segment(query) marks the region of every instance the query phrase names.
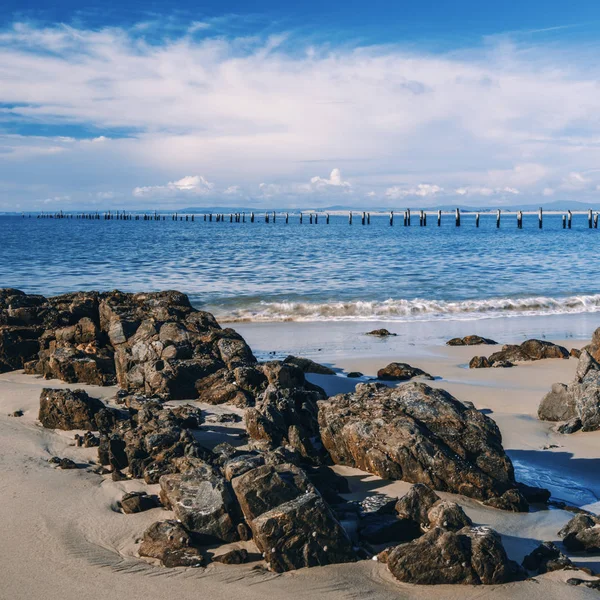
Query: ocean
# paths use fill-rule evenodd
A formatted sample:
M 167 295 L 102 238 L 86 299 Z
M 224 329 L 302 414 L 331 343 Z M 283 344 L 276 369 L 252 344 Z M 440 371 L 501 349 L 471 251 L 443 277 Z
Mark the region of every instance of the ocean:
M 18 216 L 0 216 L 0 287 L 15 287 L 30 293 L 52 295 L 81 289 L 137 291 L 176 289 L 187 293 L 195 306 L 212 311 L 220 320 L 234 322 L 277 321 L 403 321 L 473 320 L 507 316 L 585 313 L 600 311 L 600 283 L 598 279 L 600 230 L 588 228 L 586 214 L 573 214 L 573 229 L 562 230 L 562 215 L 545 214 L 543 230 L 538 229 L 537 214 L 524 214 L 523 229 L 516 229 L 516 215 L 503 215 L 500 229 L 496 229 L 495 214 L 482 214 L 478 229 L 473 214 L 463 214 L 460 228 L 455 227 L 453 215 L 443 214 L 441 228 L 430 213 L 426 227 L 419 226 L 418 216 L 413 213 L 411 226 L 405 228 L 398 213 L 392 228 L 387 216 L 371 216 L 371 224 L 363 226 L 357 213 L 351 227 L 346 216 L 331 216 L 329 225 L 321 215 L 318 224 L 310 224 L 307 213 L 301 225 L 297 215 L 290 215 L 289 225 L 282 216 L 267 224 L 259 214 L 255 223 L 205 222 L 198 214 L 193 221 L 137 221 L 22 218 Z

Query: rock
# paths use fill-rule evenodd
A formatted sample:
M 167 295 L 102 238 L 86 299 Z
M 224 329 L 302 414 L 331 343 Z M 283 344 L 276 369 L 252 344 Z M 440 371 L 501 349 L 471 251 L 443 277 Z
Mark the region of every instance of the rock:
M 410 366 L 409 364 L 403 363 L 393 362 L 378 371 L 377 376 L 378 379 L 388 381 L 406 381 L 414 377 L 422 377 L 426 379 L 433 379 L 433 377 L 424 371 L 418 368 Z
M 350 562 L 356 560 L 350 539 L 320 495 L 314 491 L 301 495 L 255 518 L 251 524 L 255 543 L 262 552 L 271 569 L 277 573 L 306 567 L 321 566 L 336 563 Z
M 528 512 L 529 506 L 527 501 L 519 489 L 510 489 L 500 496 L 488 499 L 484 501 L 485 505 L 502 510 L 517 512 Z
M 40 400 L 39 420 L 45 428 L 68 430 L 77 429 L 96 430 L 94 416 L 104 408 L 104 404 L 99 400 L 91 397 L 83 390 L 56 389 L 44 388 L 41 393 Z
M 472 368 L 500 367 L 501 368 L 512 367 L 515 363 L 532 361 L 550 358 L 558 358 L 569 359 L 569 352 L 563 347 L 547 341 L 532 339 L 524 342 L 520 345 L 504 345 L 500 351 L 492 354 L 486 359 L 483 357 L 475 357 L 471 360 Z
M 160 497 L 163 504 L 172 508 L 176 517 L 187 530 L 206 538 L 215 539 L 226 542 L 238 541 L 239 537 L 236 527 L 238 520 L 237 507 L 228 483 L 209 466 L 205 466 L 185 473 L 161 476 L 159 481 L 161 489 Z
M 560 383 L 553 384 L 551 390 L 542 400 L 538 409 L 538 419 L 550 421 L 568 421 L 558 429 L 560 433 L 572 433 L 579 430 L 586 431 L 594 431 L 600 429 L 600 364 L 584 349 L 580 356 L 576 373 L 575 379 L 567 385 Z
M 554 543 L 549 541 L 546 541 L 541 544 L 523 559 L 522 565 L 527 571 L 531 571 L 537 574 L 541 574 L 553 571 L 570 568 L 574 565 L 568 557 L 561 553 Z
M 551 497 L 551 493 L 548 489 L 527 485 L 519 482 L 517 484 L 517 488 L 528 502 L 534 504 L 547 504 Z
M 497 360 L 491 364 L 491 367 L 496 368 L 510 368 L 514 366 L 515 366 L 512 362 L 505 360 Z
M 422 526 L 426 528 L 429 524 L 428 512 L 440 499 L 434 491 L 425 484 L 417 483 L 411 487 L 409 491 L 402 497 L 397 502 L 394 509 L 400 518 L 412 520 Z
M 19 410 L 21 409 L 15 411 L 9 416 L 16 417 L 22 417 L 24 414 L 23 410 Z
M 463 338 L 453 338 L 446 342 L 446 345 L 451 346 L 460 346 L 483 345 L 497 345 L 498 343 L 491 339 L 475 335 L 470 335 Z
M 99 437 L 95 436 L 91 431 L 87 431 L 82 437 L 78 433 L 74 437 L 76 446 L 88 448 L 93 447 L 97 447 L 100 445 L 100 441 Z
M 523 571 L 516 563 L 508 559 L 499 535 L 492 529 L 484 527 L 466 527 L 457 532 L 447 531 L 436 527 L 418 539 L 392 549 L 387 556 L 387 565 L 393 576 L 400 581 L 409 583 L 426 585 L 441 584 L 467 584 L 471 585 L 484 584 L 500 584 L 510 582 L 523 577 Z
M 490 366 L 489 362 L 487 358 L 482 356 L 475 356 L 470 360 L 469 364 L 469 368 L 473 369 L 478 368 L 489 368 Z
M 235 477 L 242 475 L 247 472 L 265 464 L 265 459 L 263 455 L 254 454 L 242 454 L 231 458 L 224 463 L 222 470 L 227 481 L 231 481 Z
M 516 487 L 512 463 L 503 450 L 500 432 L 495 423 L 472 406 L 463 404 L 443 390 L 434 389 L 422 383 L 409 383 L 396 388 L 390 388 L 381 384 L 358 384 L 354 393 L 337 395 L 319 403 L 319 422 L 322 440 L 334 463 L 355 467 L 387 479 L 402 479 L 416 483 L 423 483 L 435 489 L 463 494 L 481 500 L 491 500 Z M 521 496 L 514 508 L 523 508 Z
M 368 335 L 379 337 L 383 337 L 396 336 L 397 334 L 389 332 L 387 329 L 382 328 L 374 330 L 370 331 L 365 334 Z
M 305 373 L 311 373 L 327 375 L 335 375 L 335 371 L 333 369 L 317 363 L 309 359 L 297 357 L 290 355 L 285 358 L 283 362 L 285 364 L 292 364 L 298 367 Z
M 596 552 L 600 551 L 600 518 L 595 516 L 582 514 L 577 514 L 557 533 L 563 540 L 563 544 L 568 550 L 576 552 L 582 551 L 591 552 Z
M 569 352 L 570 356 L 579 359 L 582 351 L 580 349 L 572 348 Z
M 230 550 L 222 554 L 216 555 L 212 557 L 212 562 L 217 562 L 228 565 L 237 564 L 242 564 L 248 562 L 248 551 L 242 548 Z
M 119 505 L 123 513 L 127 514 L 131 514 L 143 512 L 159 506 L 156 496 L 151 496 L 144 492 L 131 492 L 125 494 L 120 500 Z
M 60 469 L 69 470 L 78 468 L 77 464 L 73 460 L 66 458 L 55 457 L 50 458 L 49 461 L 52 464 L 56 464 Z
M 143 539 L 139 549 L 139 555 L 159 559 L 165 567 L 199 567 L 204 566 L 205 562 L 203 557 L 193 543 L 189 534 L 181 524 L 173 520 L 155 522 L 144 532 Z
M 363 377 L 363 373 L 356 371 L 352 371 L 347 374 L 348 379 L 349 378 L 358 378 Z
M 600 579 L 589 580 L 585 580 L 578 578 L 570 578 L 565 582 L 568 584 L 574 586 L 582 585 L 591 589 L 600 590 Z
M 267 448 L 273 449 L 280 446 L 289 446 L 297 451 L 305 458 L 317 461 L 321 460 L 323 452 L 319 437 L 317 400 L 325 398 L 325 393 L 319 388 L 314 388 L 305 382 L 303 373 L 296 366 L 279 364 L 277 365 L 269 364 L 264 367 L 271 383 L 261 398 L 257 399 L 255 406 L 246 410 L 245 417 L 246 428 L 249 435 L 255 441 L 264 442 Z
M 430 527 L 439 527 L 448 530 L 457 531 L 465 527 L 470 527 L 472 523 L 471 519 L 465 513 L 461 506 L 454 502 L 440 500 L 429 509 L 427 516 Z
M 582 351 L 584 350 L 588 352 L 594 360 L 600 362 L 600 328 L 598 328 L 593 332 L 591 343 L 583 348 Z

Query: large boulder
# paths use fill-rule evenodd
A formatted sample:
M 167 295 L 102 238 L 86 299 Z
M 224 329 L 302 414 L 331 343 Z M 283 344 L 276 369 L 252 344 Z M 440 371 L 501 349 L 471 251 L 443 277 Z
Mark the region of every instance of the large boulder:
M 322 442 L 335 463 L 356 467 L 387 479 L 401 479 L 416 483 L 424 483 L 434 489 L 467 495 L 480 500 L 490 500 L 516 488 L 512 463 L 504 451 L 500 432 L 495 422 L 475 409 L 472 404 L 463 404 L 444 390 L 434 389 L 422 383 L 409 383 L 396 388 L 389 388 L 382 384 L 359 384 L 354 393 L 337 395 L 319 403 L 319 423 Z M 521 507 L 524 500 L 518 493 L 517 507 Z
M 416 377 L 420 377 L 431 380 L 433 377 L 424 371 L 416 367 L 413 367 L 406 363 L 393 362 L 378 371 L 377 376 L 378 379 L 388 381 L 406 381 Z
M 326 375 L 335 375 L 335 371 L 328 367 L 315 362 L 309 359 L 290 355 L 283 360 L 284 364 L 292 364 L 298 367 L 305 373 L 312 373 Z
M 188 530 L 205 538 L 219 540 L 225 542 L 231 542 L 239 540 L 237 525 L 239 519 L 237 506 L 228 482 L 208 465 L 183 473 L 162 476 L 159 481 L 161 489 L 160 496 L 163 505 L 172 508 L 176 517 L 184 526 Z
M 181 524 L 173 520 L 156 522 L 148 527 L 144 533 L 139 552 L 140 556 L 154 558 L 159 560 L 164 567 L 200 567 L 205 564 L 205 560 L 194 543 L 190 535 Z
M 232 486 L 245 518 L 253 534 L 254 541 L 263 553 L 272 570 L 279 572 L 300 568 L 355 560 L 350 540 L 326 503 L 312 484 L 303 470 L 295 465 L 284 464 L 268 464 L 246 471 L 232 479 Z
M 488 585 L 507 583 L 524 577 L 524 573 L 518 564 L 508 558 L 499 534 L 490 528 L 482 527 L 466 527 L 456 532 L 436 527 L 421 537 L 409 543 L 398 546 L 388 553 L 387 564 L 390 571 L 395 578 L 403 582 L 425 585 L 442 584 L 466 584 L 471 585 L 484 584 Z
M 591 343 L 582 349 L 585 350 L 589 353 L 594 360 L 600 362 L 600 327 L 593 332 Z
M 461 338 L 453 338 L 447 341 L 445 345 L 452 346 L 460 346 L 483 345 L 496 345 L 499 343 L 491 339 L 486 338 L 476 335 L 471 335 Z
M 545 541 L 536 548 L 523 559 L 522 565 L 527 571 L 531 571 L 537 574 L 542 574 L 558 570 L 573 568 L 573 564 L 569 558 L 560 552 L 558 548 L 553 542 Z
M 39 420 L 44 427 L 52 429 L 71 430 L 76 429 L 93 430 L 97 429 L 95 417 L 99 412 L 105 408 L 104 404 L 99 400 L 91 397 L 83 390 L 56 389 L 44 388 L 41 393 L 40 398 Z
M 575 378 L 569 385 L 558 383 L 553 384 L 551 390 L 542 400 L 538 409 L 538 416 L 541 420 L 552 421 L 569 421 L 569 426 L 559 428 L 560 433 L 571 433 L 579 429 L 586 431 L 594 431 L 600 429 L 600 365 L 587 351 L 583 350 L 580 356 Z

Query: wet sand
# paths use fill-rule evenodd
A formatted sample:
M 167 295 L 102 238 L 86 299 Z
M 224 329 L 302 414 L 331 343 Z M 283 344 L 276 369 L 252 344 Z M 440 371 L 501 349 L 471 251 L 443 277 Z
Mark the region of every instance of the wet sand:
M 588 577 L 579 572 L 562 571 L 503 586 L 416 586 L 397 583 L 382 564 L 372 561 L 304 570 L 278 575 L 253 566 L 260 563 L 237 566 L 211 564 L 205 569 L 167 569 L 151 565 L 136 556 L 137 541 L 148 524 L 172 516 L 161 508 L 129 516 L 116 511 L 116 502 L 126 490 L 157 490 L 141 481 L 116 482 L 87 470 L 61 471 L 46 462 L 53 455 L 70 458 L 82 464 L 95 462 L 97 450 L 73 447 L 73 433 L 44 430 L 36 421 L 42 387 L 83 387 L 91 394 L 109 401 L 116 389 L 50 382 L 16 372 L 0 375 L 0 519 L 2 534 L 0 548 L 0 599 L 94 600 L 114 596 L 133 599 L 192 598 L 226 599 L 238 596 L 248 599 L 369 598 L 380 600 L 406 598 L 441 599 L 476 598 L 509 599 L 597 598 L 598 591 L 564 584 L 569 577 Z M 326 348 L 328 328 L 321 323 L 321 339 L 311 338 L 315 348 L 312 357 L 339 370 L 339 376 L 308 376 L 331 393 L 351 390 L 357 381 L 343 375 L 353 369 L 364 373 L 363 382 L 392 360 L 403 361 L 426 370 L 437 378 L 430 385 L 445 388 L 459 399 L 469 401 L 495 419 L 503 433 L 504 447 L 514 461 L 518 480 L 550 488 L 554 497 L 596 512 L 600 509 L 600 432 L 562 436 L 553 432 L 551 424 L 536 420 L 538 402 L 554 381 L 569 381 L 573 376 L 577 360 L 547 360 L 507 369 L 467 370 L 464 366 L 473 355 L 493 353 L 494 347 L 451 348 L 438 344 L 416 346 L 396 343 L 398 339 L 355 341 L 360 351 L 318 351 L 321 340 Z M 490 525 L 500 532 L 509 556 L 518 562 L 542 540 L 558 540 L 557 531 L 573 514 L 556 509 L 517 514 L 494 510 L 462 496 L 440 494 L 459 502 L 476 524 Z M 237 327 L 258 354 L 269 346 L 279 352 L 303 354 L 290 336 L 288 324 Z M 353 499 L 376 493 L 402 495 L 410 484 L 385 481 L 355 469 L 336 467 L 350 482 Z M 204 443 L 213 444 L 230 437 L 241 425 L 219 425 L 202 434 Z M 600 556 L 571 556 L 574 561 L 600 572 Z M 587 341 L 570 339 L 566 347 L 582 347 Z M 237 409 L 204 406 L 209 413 Z M 25 414 L 20 418 L 7 416 L 20 408 Z M 364 344 L 374 345 L 378 351 L 366 353 Z M 462 336 L 473 332 L 467 323 L 462 329 Z M 502 342 L 523 341 L 503 338 Z

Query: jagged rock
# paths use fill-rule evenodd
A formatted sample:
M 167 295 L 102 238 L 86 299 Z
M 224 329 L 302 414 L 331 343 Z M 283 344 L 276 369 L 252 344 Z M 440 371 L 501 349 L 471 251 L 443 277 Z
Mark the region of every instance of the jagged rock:
M 570 356 L 579 359 L 582 351 L 580 349 L 572 348 L 569 352 Z
M 453 531 L 457 531 L 461 529 L 472 525 L 472 521 L 464 512 L 461 506 L 454 502 L 440 500 L 429 509 L 427 516 L 430 527 L 438 527 Z
M 519 482 L 517 484 L 517 488 L 528 502 L 534 504 L 547 504 L 551 496 L 551 492 L 547 489 L 534 486 L 530 486 Z
M 557 534 L 563 539 L 563 544 L 568 550 L 573 551 L 600 552 L 600 518 L 592 515 L 578 514 L 565 525 Z
M 82 437 L 78 433 L 74 437 L 76 446 L 81 447 L 89 448 L 93 447 L 97 447 L 100 445 L 100 441 L 99 437 L 95 436 L 91 431 L 87 431 Z
M 24 415 L 24 411 L 20 409 L 18 409 L 9 415 L 9 416 L 16 417 L 21 417 Z
M 326 397 L 322 389 L 307 383 L 301 370 L 292 365 L 267 363 L 263 368 L 270 382 L 268 387 L 261 398 L 257 399 L 255 406 L 246 410 L 245 417 L 246 429 L 252 440 L 265 442 L 266 447 L 271 449 L 285 445 L 297 450 L 303 457 L 319 461 L 323 454 L 319 438 L 319 430 L 317 416 L 317 401 Z
M 460 346 L 483 345 L 497 345 L 498 343 L 492 339 L 486 338 L 476 335 L 470 335 L 463 338 L 453 338 L 447 341 L 445 345 L 452 346 Z
M 553 384 L 551 390 L 542 400 L 538 409 L 538 419 L 550 421 L 568 421 L 563 425 L 557 430 L 561 433 L 572 433 L 580 429 L 584 431 L 594 431 L 600 429 L 600 364 L 591 356 L 587 350 L 583 350 L 580 356 L 574 381 L 567 385 L 560 383 Z
M 271 569 L 277 573 L 306 567 L 321 566 L 336 563 L 349 562 L 357 560 L 350 539 L 320 495 L 316 492 L 310 492 L 301 495 L 270 510 L 253 519 L 251 526 L 255 543 L 262 552 Z
M 233 488 L 245 518 L 252 531 L 255 542 L 264 555 L 272 570 L 279 572 L 299 568 L 354 560 L 354 555 L 350 540 L 303 470 L 291 464 L 271 464 L 258 467 L 232 479 Z
M 522 569 L 514 562 L 508 559 L 499 535 L 493 529 L 481 527 L 466 527 L 457 532 L 449 531 L 439 528 L 435 528 L 416 540 L 396 547 L 387 554 L 387 565 L 393 576 L 400 581 L 409 583 L 429 585 L 438 584 L 502 584 L 524 577 Z
M 494 362 L 490 366 L 494 368 L 510 368 L 514 366 L 516 366 L 512 362 L 505 360 L 498 360 Z
M 68 430 L 76 429 L 95 430 L 95 415 L 104 408 L 104 404 L 99 400 L 91 397 L 83 390 L 56 389 L 44 388 L 40 396 L 40 408 L 38 417 L 44 428 Z
M 144 532 L 143 539 L 139 549 L 139 555 L 159 559 L 165 567 L 199 567 L 204 566 L 205 562 L 203 557 L 195 546 L 189 534 L 181 524 L 173 520 L 155 522 Z
M 489 362 L 487 358 L 482 356 L 475 356 L 470 360 L 469 364 L 469 368 L 473 369 L 476 368 L 489 368 L 490 366 Z
M 231 458 L 224 463 L 223 470 L 224 475 L 228 482 L 235 478 L 247 472 L 265 464 L 265 459 L 263 455 L 255 454 L 242 454 Z
M 514 489 L 510 489 L 500 496 L 488 499 L 484 501 L 484 504 L 491 507 L 503 510 L 515 512 L 527 512 L 529 508 L 528 503 L 524 496 L 518 488 Z
M 206 466 L 184 473 L 162 476 L 159 481 L 161 489 L 160 498 L 163 505 L 171 507 L 177 519 L 190 531 L 208 538 L 229 542 L 237 541 L 239 537 L 236 527 L 238 521 L 237 508 L 228 483 L 210 467 Z
M 248 551 L 242 548 L 230 550 L 222 554 L 216 555 L 212 557 L 212 562 L 217 562 L 228 565 L 237 564 L 242 564 L 248 562 Z
M 348 379 L 349 378 L 359 378 L 363 376 L 363 373 L 356 371 L 352 371 L 347 374 Z
M 542 340 L 532 339 L 524 342 L 520 345 L 504 345 L 501 350 L 487 357 L 487 364 L 491 367 L 509 367 L 519 362 L 525 362 L 551 358 L 558 358 L 569 359 L 569 353 L 564 347 Z M 484 368 L 484 357 L 474 357 L 471 362 L 478 358 L 476 362 L 481 364 L 480 368 Z
M 123 513 L 127 514 L 131 514 L 143 512 L 159 506 L 159 504 L 156 497 L 143 492 L 131 492 L 124 495 L 119 502 L 119 505 Z
M 305 373 L 311 373 L 327 375 L 335 375 L 335 371 L 332 369 L 306 358 L 297 357 L 290 355 L 283 360 L 284 364 L 292 364 L 298 367 Z
M 546 541 L 541 544 L 523 559 L 522 565 L 526 570 L 535 572 L 537 574 L 541 574 L 553 571 L 570 568 L 574 565 L 569 558 L 560 552 L 560 551 L 553 542 Z
M 381 384 L 359 384 L 354 393 L 337 395 L 319 403 L 319 424 L 323 443 L 335 463 L 356 467 L 387 479 L 399 479 L 428 485 L 435 489 L 463 494 L 483 501 L 498 497 L 516 487 L 512 463 L 502 448 L 500 431 L 494 422 L 470 405 L 463 404 L 443 390 L 434 389 L 422 383 L 409 383 L 396 388 L 389 388 Z M 522 508 L 522 496 L 516 506 Z
M 393 362 L 378 371 L 376 378 L 387 381 L 406 381 L 414 377 L 420 377 L 431 380 L 433 377 L 419 368 L 413 367 L 406 363 Z
M 582 351 L 584 350 L 588 352 L 594 360 L 600 362 L 600 327 L 593 332 L 591 343 L 583 348 Z
M 600 590 L 600 579 L 589 580 L 585 580 L 578 578 L 570 578 L 565 582 L 568 584 L 574 586 L 582 585 L 590 589 Z
M 365 334 L 368 335 L 379 337 L 383 337 L 396 336 L 397 334 L 389 332 L 387 329 L 382 328 L 374 330 L 370 331 Z
M 409 491 L 397 501 L 395 508 L 396 512 L 400 518 L 409 519 L 424 527 L 429 526 L 428 512 L 440 499 L 434 491 L 425 484 L 417 483 L 411 487 Z

